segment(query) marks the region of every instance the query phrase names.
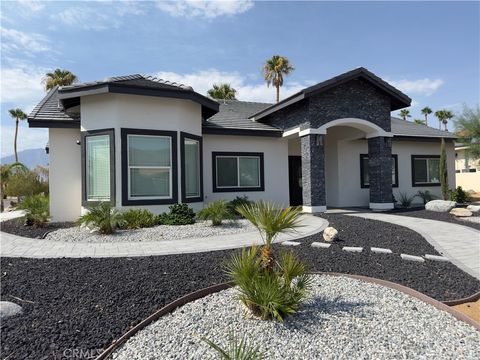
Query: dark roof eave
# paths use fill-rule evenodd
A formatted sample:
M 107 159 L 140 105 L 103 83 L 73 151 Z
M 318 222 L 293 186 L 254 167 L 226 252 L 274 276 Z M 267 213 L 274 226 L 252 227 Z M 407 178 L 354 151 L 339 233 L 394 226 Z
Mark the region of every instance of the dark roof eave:
M 264 130 L 250 129 L 232 128 L 228 128 L 202 127 L 202 134 L 219 135 L 229 135 L 250 136 L 273 137 L 282 137 L 284 131 L 278 130 Z
M 29 128 L 80 128 L 80 121 L 74 120 L 37 120 L 33 118 L 28 118 L 28 122 Z

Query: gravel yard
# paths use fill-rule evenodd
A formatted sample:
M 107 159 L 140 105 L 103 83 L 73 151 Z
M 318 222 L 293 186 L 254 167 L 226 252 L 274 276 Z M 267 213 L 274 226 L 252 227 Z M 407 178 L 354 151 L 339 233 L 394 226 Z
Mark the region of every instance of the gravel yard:
M 37 228 L 32 226 L 25 226 L 23 218 L 18 218 L 1 222 L 0 227 L 1 231 L 12 234 L 25 237 L 34 238 L 41 238 L 48 232 L 60 229 L 64 229 L 73 227 L 76 225 L 72 222 L 55 222 L 46 224 L 46 226 L 41 228 Z
M 428 211 L 423 208 L 413 208 L 411 209 L 397 209 L 387 212 L 395 215 L 399 215 L 415 217 L 428 219 L 448 222 L 460 225 L 471 227 L 475 229 L 480 230 L 480 213 L 475 214 L 471 217 L 463 218 L 454 216 L 448 213 L 444 213 L 431 211 Z
M 172 240 L 187 238 L 196 238 L 220 235 L 232 234 L 249 231 L 257 231 L 247 220 L 237 220 L 235 221 L 225 221 L 219 226 L 211 226 L 211 223 L 202 221 L 189 225 L 175 226 L 163 225 L 133 230 L 120 230 L 111 235 L 103 235 L 96 232 L 92 233 L 86 228 L 73 227 L 61 229 L 48 233 L 45 239 L 54 241 L 77 242 L 99 243 L 114 242 L 146 242 Z
M 472 327 L 457 320 L 453 316 L 400 292 L 377 285 L 342 277 L 314 276 L 311 297 L 298 314 L 288 318 L 282 323 L 246 318 L 244 308 L 237 298 L 239 292 L 235 289 L 229 289 L 184 305 L 173 313 L 161 318 L 135 335 L 115 353 L 113 358 L 118 360 L 155 359 L 217 359 L 216 353 L 200 340 L 203 335 L 226 348 L 229 330 L 241 336 L 245 336 L 265 353 L 268 359 L 360 359 L 373 358 L 390 359 L 407 358 L 436 359 L 440 358 L 475 359 L 480 358 L 480 333 Z

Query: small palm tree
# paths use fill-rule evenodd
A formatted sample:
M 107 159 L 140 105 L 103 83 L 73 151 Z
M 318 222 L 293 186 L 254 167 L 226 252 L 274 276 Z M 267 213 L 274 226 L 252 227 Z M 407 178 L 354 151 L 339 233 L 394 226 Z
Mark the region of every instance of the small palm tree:
M 300 223 L 301 207 L 290 207 L 283 209 L 277 207 L 272 203 L 260 201 L 255 203 L 242 205 L 236 208 L 237 212 L 246 219 L 250 221 L 260 232 L 264 245 L 261 251 L 261 258 L 262 266 L 267 269 L 272 269 L 274 264 L 274 257 L 272 247 L 272 243 L 278 234 L 301 226 Z
M 236 100 L 236 97 L 235 97 L 237 90 L 233 88 L 230 84 L 224 83 L 220 83 L 222 84 L 213 84 L 212 88 L 206 93 L 211 97 L 215 99 L 223 100 L 224 104 L 226 103 L 226 100 Z
M 406 121 L 408 117 L 411 117 L 410 112 L 408 109 L 402 109 L 399 113 L 399 115 L 402 119 Z
M 51 72 L 47 72 L 44 81 L 46 91 L 50 90 L 56 86 L 65 86 L 70 85 L 78 81 L 77 76 L 68 70 L 63 70 L 58 68 Z
M 17 141 L 19 124 L 20 120 L 24 120 L 27 119 L 27 114 L 25 114 L 20 108 L 16 108 L 14 109 L 10 109 L 9 112 L 11 117 L 15 119 L 16 123 L 14 139 L 14 150 L 15 160 L 16 164 L 18 162 L 17 145 Z
M 233 219 L 234 217 L 228 207 L 228 203 L 224 200 L 217 200 L 208 204 L 201 210 L 197 213 L 197 218 L 201 220 L 211 220 L 213 226 L 218 226 L 222 224 L 222 220 Z
M 294 69 L 293 65 L 289 61 L 285 56 L 275 55 L 268 59 L 263 66 L 263 74 L 264 78 L 267 83 L 267 87 L 273 84 L 276 88 L 276 102 L 279 102 L 280 87 L 283 86 L 284 79 L 283 78 L 284 75 L 289 75 Z
M 414 119 L 414 123 L 420 125 L 424 125 L 425 123 L 423 120 L 419 119 Z
M 432 112 L 432 109 L 427 106 L 422 109 L 421 108 L 421 112 L 425 117 L 425 125 L 429 126 L 428 125 L 428 114 L 429 116 Z
M 434 113 L 434 114 L 437 118 L 439 122 L 439 130 L 441 130 L 441 126 L 443 122 L 446 118 L 446 115 L 445 110 L 439 110 Z
M 125 222 L 121 213 L 110 205 L 108 202 L 102 202 L 97 205 L 93 206 L 87 208 L 88 212 L 80 217 L 76 222 L 77 226 L 85 225 L 87 226 L 92 225 L 102 234 L 108 235 L 114 233 L 116 229 L 122 227 Z

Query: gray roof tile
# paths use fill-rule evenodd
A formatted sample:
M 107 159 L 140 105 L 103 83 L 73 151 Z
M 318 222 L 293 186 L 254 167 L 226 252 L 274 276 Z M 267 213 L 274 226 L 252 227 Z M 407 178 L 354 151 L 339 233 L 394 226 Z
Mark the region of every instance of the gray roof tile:
M 58 96 L 58 91 L 59 87 L 57 85 L 55 88 L 51 89 L 38 105 L 31 112 L 28 117 L 28 120 L 41 121 L 65 121 L 80 122 L 80 113 L 71 111 L 65 112 L 60 103 Z
M 401 136 L 424 137 L 437 137 L 452 138 L 456 138 L 456 135 L 447 131 L 440 130 L 424 125 L 415 123 L 394 117 L 391 117 L 391 129 L 392 133 L 396 136 Z

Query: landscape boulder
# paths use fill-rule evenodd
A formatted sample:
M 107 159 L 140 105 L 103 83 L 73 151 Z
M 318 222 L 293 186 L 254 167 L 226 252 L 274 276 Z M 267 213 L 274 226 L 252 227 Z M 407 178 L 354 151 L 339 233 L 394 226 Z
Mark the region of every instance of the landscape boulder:
M 451 214 L 457 217 L 468 217 L 472 216 L 472 212 L 470 210 L 463 208 L 455 208 L 451 210 L 450 213 Z
M 433 200 L 426 203 L 425 208 L 426 210 L 438 212 L 448 212 L 453 209 L 456 205 L 456 202 L 451 201 L 439 200 Z
M 467 208 L 467 210 L 471 211 L 472 213 L 476 213 L 480 212 L 480 205 L 468 205 Z
M 17 315 L 22 313 L 22 307 L 17 304 L 12 302 L 6 301 L 0 301 L 0 319 L 4 319 L 11 316 Z
M 332 227 L 328 227 L 324 230 L 323 235 L 324 241 L 331 242 L 335 241 L 338 237 L 338 231 L 334 228 Z

